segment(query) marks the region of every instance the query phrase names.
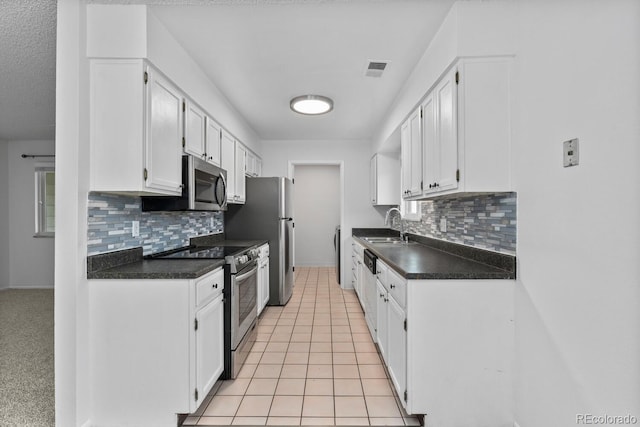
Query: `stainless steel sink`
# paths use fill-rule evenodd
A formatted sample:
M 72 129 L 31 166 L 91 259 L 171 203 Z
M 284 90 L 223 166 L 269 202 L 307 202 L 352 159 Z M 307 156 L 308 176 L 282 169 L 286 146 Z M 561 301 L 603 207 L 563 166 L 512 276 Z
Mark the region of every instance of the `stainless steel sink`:
M 403 242 L 400 237 L 365 237 L 362 239 L 369 243 L 375 244 L 380 243 L 403 243 Z

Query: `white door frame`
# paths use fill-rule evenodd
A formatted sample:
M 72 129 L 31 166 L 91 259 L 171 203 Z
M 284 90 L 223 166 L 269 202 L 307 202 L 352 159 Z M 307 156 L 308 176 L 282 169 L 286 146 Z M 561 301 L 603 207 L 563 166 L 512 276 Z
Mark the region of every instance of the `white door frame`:
M 340 160 L 331 161 L 303 160 L 288 160 L 288 179 L 294 179 L 295 166 L 339 166 L 340 176 L 340 181 L 339 185 L 340 189 L 340 218 L 341 236 L 339 244 L 340 246 L 340 263 L 341 267 L 340 278 L 340 285 L 344 290 L 345 276 L 345 266 L 343 261 L 344 257 L 343 243 L 344 239 L 344 205 L 345 207 L 344 198 L 344 161 Z M 294 256 L 293 264 L 295 267 L 295 227 L 294 230 L 294 246 L 293 250 Z M 294 220 L 295 218 L 295 209 L 294 211 Z

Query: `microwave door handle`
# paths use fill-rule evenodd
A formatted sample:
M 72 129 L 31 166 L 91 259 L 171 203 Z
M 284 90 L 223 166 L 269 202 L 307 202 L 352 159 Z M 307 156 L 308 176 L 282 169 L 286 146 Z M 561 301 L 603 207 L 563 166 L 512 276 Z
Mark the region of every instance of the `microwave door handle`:
M 227 187 L 226 180 L 223 173 L 220 173 L 219 177 L 222 179 L 223 187 L 223 194 L 224 192 L 222 199 L 223 199 L 223 203 L 221 203 L 219 199 L 218 201 L 218 195 L 214 188 L 214 199 L 215 197 L 217 203 L 220 207 L 222 209 L 226 207 L 227 205 Z

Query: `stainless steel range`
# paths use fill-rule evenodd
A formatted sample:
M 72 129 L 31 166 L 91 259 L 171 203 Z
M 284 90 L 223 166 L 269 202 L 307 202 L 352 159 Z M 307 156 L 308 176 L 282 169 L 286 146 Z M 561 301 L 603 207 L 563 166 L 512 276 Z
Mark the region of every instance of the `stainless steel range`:
M 250 351 L 256 339 L 257 309 L 257 267 L 258 250 L 254 248 L 242 253 L 225 257 L 225 286 L 224 290 L 225 296 L 225 378 L 236 378 Z
M 225 354 L 225 370 L 222 378 L 229 379 L 236 378 L 250 351 L 256 339 L 257 309 L 257 265 L 258 251 L 255 246 L 247 247 L 218 245 L 220 246 L 190 246 L 149 256 L 148 258 L 163 259 L 224 259 L 225 284 L 223 292 L 224 298 L 224 332 Z

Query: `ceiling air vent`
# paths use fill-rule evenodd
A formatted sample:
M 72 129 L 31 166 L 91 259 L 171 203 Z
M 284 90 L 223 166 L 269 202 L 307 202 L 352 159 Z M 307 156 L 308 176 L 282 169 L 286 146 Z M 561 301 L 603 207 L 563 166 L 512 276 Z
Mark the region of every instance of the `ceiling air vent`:
M 364 74 L 369 77 L 381 77 L 388 64 L 388 61 L 370 61 Z

